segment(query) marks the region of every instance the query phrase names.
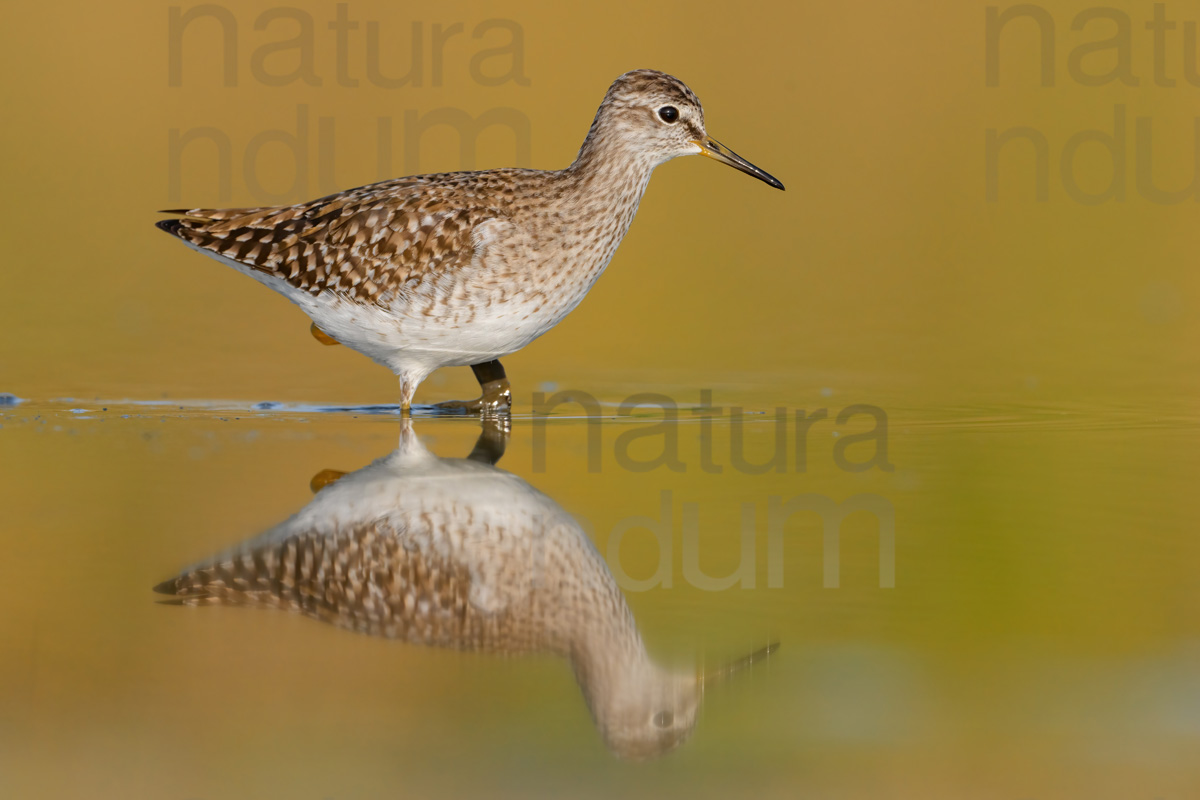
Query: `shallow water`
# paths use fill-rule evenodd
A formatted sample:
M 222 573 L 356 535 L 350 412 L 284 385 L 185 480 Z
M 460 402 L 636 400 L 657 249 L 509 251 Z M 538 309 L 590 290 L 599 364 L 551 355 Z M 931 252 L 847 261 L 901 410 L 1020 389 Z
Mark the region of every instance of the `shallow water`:
M 474 513 L 503 511 L 533 487 L 547 503 L 533 528 L 552 518 L 595 547 L 603 566 L 589 578 L 618 586 L 652 665 L 692 680 L 776 641 L 779 649 L 728 679 L 706 681 L 692 729 L 678 694 L 682 745 L 654 760 L 630 761 L 610 737 L 574 655 L 538 639 L 496 640 L 481 653 L 435 631 L 428 646 L 277 608 L 177 606 L 150 588 L 253 537 L 371 473 L 355 472 L 403 446 L 401 420 L 376 408 L 260 407 L 248 402 L 31 401 L 0 407 L 3 598 L 9 610 L 0 643 L 4 714 L 2 785 L 7 796 L 373 797 L 417 794 L 655 796 L 669 790 L 698 796 L 937 797 L 1190 797 L 1200 790 L 1192 756 L 1200 736 L 1200 595 L 1195 582 L 1199 421 L 1187 409 L 1037 405 L 886 406 L 886 432 L 870 414 L 812 424 L 801 440 L 793 413 L 780 425 L 771 407 L 744 402 L 741 416 L 728 411 L 738 398 L 717 393 L 720 412 L 686 400 L 674 422 L 651 408 L 628 416 L 612 401 L 597 419 L 565 405 L 547 416 L 518 405 L 504 455 L 485 477 L 508 486 L 498 497 L 455 472 L 421 484 L 408 473 L 388 477 L 384 507 L 406 508 L 449 486 Z M 417 415 L 411 431 L 433 464 L 463 464 L 481 431 L 479 420 Z M 535 579 L 521 559 L 492 588 L 538 585 L 555 613 L 566 615 L 579 571 L 565 585 L 548 566 Z M 619 647 L 593 630 L 621 617 L 620 609 L 575 627 L 601 664 L 617 663 Z M 335 503 L 344 531 L 385 512 Z M 835 561 L 821 528 L 846 509 Z M 313 495 L 309 480 L 327 468 L 351 474 Z M 808 405 L 836 413 L 849 405 L 832 392 Z M 633 697 L 641 684 L 619 681 L 614 694 Z M 893 558 L 879 524 L 895 526 Z M 769 464 L 783 448 L 782 472 Z M 863 437 L 837 451 L 839 438 Z

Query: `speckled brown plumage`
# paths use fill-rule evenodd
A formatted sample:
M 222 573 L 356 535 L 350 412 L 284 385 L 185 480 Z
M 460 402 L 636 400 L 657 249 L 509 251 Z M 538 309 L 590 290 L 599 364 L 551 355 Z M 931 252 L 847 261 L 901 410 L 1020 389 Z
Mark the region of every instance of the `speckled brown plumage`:
M 401 379 L 401 405 L 407 407 L 418 384 L 437 367 L 488 363 L 521 348 L 560 322 L 582 299 L 606 267 L 631 224 L 654 167 L 672 158 L 692 154 L 707 154 L 782 189 L 779 182 L 708 137 L 698 97 L 678 79 L 651 69 L 621 75 L 609 88 L 573 165 L 559 171 L 508 169 L 435 174 L 384 181 L 293 206 L 237 209 L 186 209 L 173 212 L 184 216 L 157 224 L 191 246 L 257 279 L 299 305 L 323 333 L 391 368 Z
M 447 561 L 437 562 L 406 551 L 393 530 L 381 531 L 377 524 L 367 524 L 330 534 L 301 534 L 280 543 L 207 567 L 203 567 L 161 584 L 155 590 L 175 596 L 181 605 L 240 605 L 279 608 L 362 633 L 424 643 L 463 646 L 473 650 L 483 646 L 482 619 L 469 605 L 470 572 Z
M 291 287 L 315 295 L 327 292 L 371 304 L 433 276 L 449 273 L 474 254 L 472 239 L 476 227 L 486 220 L 508 220 L 515 211 L 514 195 L 528 184 L 535 184 L 540 173 L 530 170 L 498 170 L 487 172 L 463 172 L 403 178 L 357 188 L 294 206 L 239 209 L 183 209 L 175 211 L 186 218 L 159 222 L 159 227 L 199 247 L 285 281 Z
M 497 653 L 551 652 L 568 657 L 574 648 L 573 637 L 581 624 L 594 628 L 592 614 L 610 615 L 602 627 L 609 630 L 616 621 L 622 650 L 635 651 L 641 649 L 631 615 L 616 589 L 588 598 L 578 597 L 559 580 L 554 604 L 548 604 L 543 592 L 532 590 L 543 578 L 581 567 L 577 560 L 564 560 L 559 552 L 542 552 L 548 562 L 508 566 L 514 586 L 495 586 L 493 576 L 483 577 L 469 566 L 470 557 L 425 547 L 425 541 L 452 539 L 440 526 L 457 524 L 469 530 L 473 514 L 469 505 L 443 507 L 437 517 L 428 512 L 414 515 L 400 528 L 391 520 L 352 521 L 333 530 L 298 532 L 284 539 L 242 549 L 214 563 L 192 569 L 155 587 L 156 592 L 172 595 L 174 604 L 193 606 L 248 606 L 286 610 L 351 631 L 420 644 Z M 489 547 L 484 541 L 475 541 L 467 547 Z M 520 535 L 535 537 L 543 532 L 532 530 Z

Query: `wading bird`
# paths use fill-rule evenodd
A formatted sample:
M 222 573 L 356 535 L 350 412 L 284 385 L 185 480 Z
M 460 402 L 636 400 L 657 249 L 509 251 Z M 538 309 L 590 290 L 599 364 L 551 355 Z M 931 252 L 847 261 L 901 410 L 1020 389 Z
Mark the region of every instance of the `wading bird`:
M 499 359 L 518 350 L 557 325 L 580 302 L 604 270 L 630 226 L 655 166 L 682 155 L 706 155 L 783 190 L 783 183 L 708 136 L 700 100 L 680 79 L 654 70 L 636 70 L 618 77 L 605 95 L 575 162 L 563 170 L 500 169 L 406 177 L 352 189 L 299 205 L 257 208 L 175 210 L 182 218 L 159 221 L 158 226 L 198 250 L 258 280 L 293 301 L 313 320 L 313 334 L 326 343 L 341 343 L 390 368 L 399 377 L 401 409 L 409 409 L 416 388 L 435 368 L 471 365 L 483 391 L 478 400 L 441 403 L 438 407 L 479 413 L 511 406 L 509 383 Z

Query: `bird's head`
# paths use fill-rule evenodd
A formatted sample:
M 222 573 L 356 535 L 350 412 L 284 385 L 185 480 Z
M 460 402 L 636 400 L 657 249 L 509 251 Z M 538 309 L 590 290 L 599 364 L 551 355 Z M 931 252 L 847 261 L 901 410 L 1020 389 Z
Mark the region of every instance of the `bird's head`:
M 705 155 L 759 179 L 771 186 L 782 190 L 785 186 L 780 181 L 709 136 L 705 124 L 704 111 L 699 99 L 686 84 L 671 75 L 653 70 L 635 70 L 619 76 L 609 89 L 597 115 L 592 134 L 614 138 L 625 149 L 648 159 L 655 165 L 684 155 Z
M 673 669 L 645 657 L 631 660 L 603 660 L 589 665 L 576 664 L 577 673 L 593 716 L 609 749 L 620 757 L 632 760 L 646 760 L 661 757 L 685 742 L 694 731 L 705 691 L 767 659 L 779 647 L 777 641 L 744 657 L 709 669 Z

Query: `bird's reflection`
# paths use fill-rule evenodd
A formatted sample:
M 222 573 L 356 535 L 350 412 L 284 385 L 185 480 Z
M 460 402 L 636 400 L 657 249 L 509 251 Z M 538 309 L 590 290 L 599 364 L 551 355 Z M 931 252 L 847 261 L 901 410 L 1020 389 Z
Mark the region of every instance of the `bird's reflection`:
M 609 748 L 623 758 L 654 758 L 676 748 L 693 732 L 704 687 L 769 654 L 770 647 L 713 672 L 671 669 L 649 658 L 632 615 L 608 567 L 578 523 L 555 502 L 518 477 L 495 467 L 508 438 L 507 420 L 487 420 L 476 447 L 466 459 L 438 458 L 422 445 L 405 419 L 398 450 L 349 475 L 325 470 L 314 478 L 315 498 L 295 515 L 264 533 L 155 587 L 183 605 L 246 605 L 289 610 L 354 631 L 421 644 L 498 653 L 553 652 L 569 659 L 595 723 Z

